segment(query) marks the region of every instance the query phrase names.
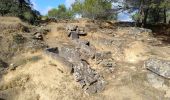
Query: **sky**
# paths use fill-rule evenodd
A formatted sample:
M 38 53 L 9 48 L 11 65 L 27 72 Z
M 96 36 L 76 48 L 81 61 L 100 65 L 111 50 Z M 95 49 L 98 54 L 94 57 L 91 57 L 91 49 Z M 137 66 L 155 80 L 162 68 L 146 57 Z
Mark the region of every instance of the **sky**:
M 34 8 L 35 9 L 39 11 L 40 11 L 40 12 L 42 15 L 46 15 L 50 9 L 55 8 L 59 7 L 57 6 L 61 4 L 67 5 L 66 6 L 67 8 L 71 7 L 71 4 L 73 4 L 75 0 L 31 0 L 32 3 Z M 130 15 L 127 13 L 120 13 L 118 16 L 118 20 L 123 21 L 131 21 Z

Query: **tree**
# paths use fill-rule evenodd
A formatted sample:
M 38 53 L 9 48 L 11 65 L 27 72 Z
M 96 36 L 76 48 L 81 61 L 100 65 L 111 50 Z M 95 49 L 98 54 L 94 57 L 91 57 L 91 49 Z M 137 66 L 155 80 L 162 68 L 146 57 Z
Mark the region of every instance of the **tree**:
M 32 8 L 32 4 L 31 4 L 30 0 L 0 0 L 0 16 L 14 16 L 19 17 L 24 20 L 32 23 L 32 24 L 34 23 L 39 19 L 40 13 Z
M 83 0 L 85 1 L 81 0 L 76 0 L 76 2 L 72 5 L 72 9 L 74 12 L 75 13 L 80 14 L 84 17 L 90 18 L 93 19 L 105 19 L 112 18 L 113 16 L 113 13 L 109 13 L 109 9 L 110 11 L 112 7 L 112 2 L 105 0 Z M 111 15 L 112 17 L 110 17 Z
M 134 17 L 136 22 L 137 20 L 137 23 L 141 23 L 143 27 L 144 26 L 149 22 L 158 23 L 158 22 L 162 22 L 166 23 L 167 22 L 166 20 L 167 16 L 166 12 L 167 14 L 167 9 L 169 9 L 170 5 L 170 1 L 168 0 L 123 0 L 123 4 L 122 9 L 124 10 L 128 10 L 130 12 L 134 12 L 136 11 L 135 15 L 133 15 L 133 19 Z
M 52 18 L 61 19 L 71 19 L 73 16 L 73 14 L 71 10 L 66 8 L 65 5 L 59 5 L 58 8 L 55 8 L 48 11 L 48 17 Z

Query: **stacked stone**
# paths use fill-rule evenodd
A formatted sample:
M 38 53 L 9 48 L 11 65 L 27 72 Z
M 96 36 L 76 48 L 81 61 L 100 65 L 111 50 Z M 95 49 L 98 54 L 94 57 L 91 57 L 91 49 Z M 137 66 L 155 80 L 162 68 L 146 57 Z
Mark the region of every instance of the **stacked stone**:
M 70 37 L 72 39 L 79 39 L 79 36 L 83 35 L 87 35 L 86 34 L 84 30 L 84 28 L 73 25 L 68 25 L 66 28 L 66 29 L 68 33 L 68 35 L 67 33 L 68 37 Z

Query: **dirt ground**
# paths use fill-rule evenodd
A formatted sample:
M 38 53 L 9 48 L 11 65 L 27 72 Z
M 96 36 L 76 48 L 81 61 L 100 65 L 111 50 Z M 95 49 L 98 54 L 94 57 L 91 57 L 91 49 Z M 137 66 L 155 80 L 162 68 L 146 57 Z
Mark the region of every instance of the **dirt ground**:
M 9 68 L 5 74 L 4 73 L 0 81 L 0 97 L 3 100 L 170 100 L 170 80 L 161 77 L 147 70 L 144 65 L 145 60 L 156 57 L 161 59 L 170 60 L 170 45 L 168 44 L 164 45 L 160 40 L 147 33 L 142 33 L 142 35 L 134 37 L 128 34 L 129 28 L 125 29 L 118 29 L 118 27 L 110 28 L 114 22 L 106 23 L 108 22 L 102 22 L 102 24 L 98 24 L 91 22 L 88 20 L 79 20 L 78 22 L 66 23 L 59 22 L 57 23 L 50 23 L 44 27 L 51 29 L 51 31 L 45 36 L 44 42 L 50 47 L 57 47 L 64 44 L 72 45 L 69 39 L 66 34 L 65 27 L 69 24 L 77 25 L 83 27 L 90 26 L 94 26 L 88 31 L 87 36 L 82 36 L 81 39 L 88 40 L 97 50 L 102 51 L 109 51 L 113 52 L 112 57 L 116 63 L 116 67 L 112 73 L 108 72 L 105 68 L 93 65 L 93 69 L 94 69 L 103 76 L 107 84 L 104 90 L 99 93 L 90 95 L 86 94 L 81 88 L 72 75 L 68 74 L 61 70 L 61 66 L 58 62 L 44 54 L 44 50 L 39 50 L 35 52 L 28 51 L 11 58 L 11 62 L 10 67 L 14 64 L 19 64 L 14 70 Z M 99 41 L 104 38 L 105 40 L 114 39 L 113 42 L 114 45 L 108 46 Z M 109 33 L 105 31 L 110 29 Z M 99 27 L 95 25 L 101 26 Z

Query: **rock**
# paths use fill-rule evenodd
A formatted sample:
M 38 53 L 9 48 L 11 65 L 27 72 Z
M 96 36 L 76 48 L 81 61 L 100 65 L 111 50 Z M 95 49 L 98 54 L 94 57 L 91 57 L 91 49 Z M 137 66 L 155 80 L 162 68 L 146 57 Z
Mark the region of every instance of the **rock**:
M 164 79 L 154 73 L 148 73 L 147 75 L 147 79 L 150 84 L 154 87 L 157 88 L 161 88 L 165 86 L 165 84 Z
M 77 62 L 81 61 L 80 54 L 78 50 L 71 46 L 63 46 L 59 48 L 59 54 L 62 58 L 63 57 L 70 62 Z
M 76 47 L 77 48 L 81 48 L 82 45 L 85 45 L 90 46 L 90 45 L 89 41 L 77 39 L 75 40 L 72 41 L 72 42 Z
M 104 51 L 100 52 L 97 52 L 95 55 L 95 60 L 98 61 L 105 59 L 111 59 L 112 57 L 112 53 L 109 51 Z
M 158 59 L 154 59 L 152 58 L 148 60 L 145 62 L 145 67 L 149 70 L 165 78 L 166 78 L 170 79 L 170 61 L 162 60 Z
M 69 37 L 74 40 L 75 39 L 79 39 L 79 36 L 77 32 L 72 31 L 71 33 L 70 31 L 70 36 Z
M 58 48 L 49 48 L 45 50 L 45 54 L 46 54 L 51 57 L 59 63 L 62 70 L 67 73 L 70 74 L 73 72 L 73 64 L 68 61 L 63 57 L 59 56 L 59 52 Z
M 81 84 L 82 88 L 84 88 L 85 92 L 89 94 L 96 93 L 102 90 L 103 88 L 104 90 L 104 83 L 105 83 L 102 77 L 100 76 L 92 69 L 90 67 L 85 61 L 82 61 L 78 63 L 74 66 L 74 73 L 73 73 L 75 80 Z
M 41 33 L 37 32 L 34 34 L 34 39 L 41 40 L 43 40 L 43 35 Z
M 84 36 L 88 34 L 87 33 L 82 31 L 80 31 L 79 30 L 78 35 Z
M 80 62 L 76 64 L 75 63 L 74 70 L 74 74 L 73 74 L 75 77 L 75 79 L 78 83 L 78 81 L 85 80 L 83 81 L 87 84 L 85 85 L 90 84 L 93 82 L 97 80 L 93 78 L 96 78 L 94 76 L 96 75 L 94 74 L 92 69 L 90 69 L 89 65 L 84 61 L 82 61 Z
M 93 59 L 95 55 L 96 50 L 93 48 L 87 45 L 81 45 L 80 51 L 82 59 L 88 60 L 89 59 Z

